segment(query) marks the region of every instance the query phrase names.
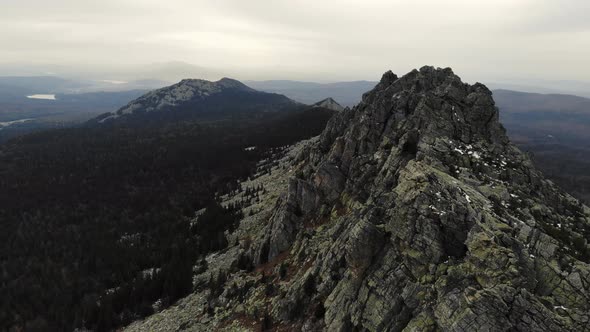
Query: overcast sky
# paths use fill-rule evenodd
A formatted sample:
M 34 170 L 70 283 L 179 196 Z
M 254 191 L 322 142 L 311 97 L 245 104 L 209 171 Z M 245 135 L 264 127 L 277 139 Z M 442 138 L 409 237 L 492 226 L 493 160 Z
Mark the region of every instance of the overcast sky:
M 452 67 L 457 74 L 469 80 L 485 80 L 517 78 L 590 80 L 590 0 L 584 0 L 388 0 L 312 0 L 213 0 L 209 1 L 179 0 L 0 0 L 0 64 L 53 64 L 77 67 L 82 65 L 92 67 L 140 65 L 171 61 L 181 61 L 208 68 L 220 69 L 244 79 L 259 79 L 264 78 L 322 80 L 363 79 L 376 80 L 388 68 L 400 74 L 425 64 Z

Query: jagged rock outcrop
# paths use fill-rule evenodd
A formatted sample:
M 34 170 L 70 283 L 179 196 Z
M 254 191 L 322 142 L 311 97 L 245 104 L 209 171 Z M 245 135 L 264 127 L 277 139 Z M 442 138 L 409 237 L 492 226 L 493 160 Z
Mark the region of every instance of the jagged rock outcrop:
M 224 271 L 227 277 L 221 295 L 209 295 L 209 303 L 216 303 L 214 314 L 199 313 L 198 324 L 186 324 L 184 328 L 196 330 L 255 329 L 319 331 L 590 331 L 590 210 L 544 178 L 532 165 L 529 158 L 508 142 L 490 91 L 482 84 L 466 85 L 449 69 L 424 67 L 399 77 L 390 72 L 385 73 L 375 89 L 365 94 L 361 103 L 354 108 L 336 114 L 320 137 L 307 145 L 290 163 L 289 181 L 284 180 L 284 192 L 277 201 L 241 225 L 231 238 L 242 239 L 223 253 L 208 258 L 209 270 L 196 279 Z M 248 284 L 238 296 L 227 291 L 238 285 Z M 205 287 L 196 296 L 211 291 Z

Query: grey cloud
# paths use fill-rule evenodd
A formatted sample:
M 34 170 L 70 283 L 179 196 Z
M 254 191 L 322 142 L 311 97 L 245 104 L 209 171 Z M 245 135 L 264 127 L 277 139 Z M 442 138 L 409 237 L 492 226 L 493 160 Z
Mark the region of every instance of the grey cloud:
M 3 0 L 0 16 L 0 63 L 53 63 L 64 66 L 86 64 L 101 67 L 117 67 L 175 60 L 183 61 L 207 68 L 214 68 L 242 78 L 283 78 L 316 80 L 375 79 L 388 68 L 400 73 L 425 64 L 450 66 L 469 80 L 483 80 L 509 76 L 532 77 L 540 75 L 549 79 L 590 79 L 590 72 L 581 70 L 590 56 L 590 22 L 588 15 L 590 4 L 587 0 L 498 0 L 494 1 L 450 0 L 391 1 L 379 0 L 352 1 L 348 0 L 290 0 L 257 1 L 229 0 L 205 1 L 171 0 L 166 1 L 132 0 L 75 1 L 71 0 Z

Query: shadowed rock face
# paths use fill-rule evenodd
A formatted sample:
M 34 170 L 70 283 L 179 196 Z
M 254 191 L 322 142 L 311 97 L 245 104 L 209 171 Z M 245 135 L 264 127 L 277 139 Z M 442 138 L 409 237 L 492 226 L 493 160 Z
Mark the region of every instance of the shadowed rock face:
M 267 327 L 311 331 L 507 331 L 587 331 L 590 318 L 590 210 L 558 189 L 533 168 L 529 159 L 509 142 L 498 120 L 498 112 L 489 90 L 481 84 L 466 85 L 449 69 L 423 67 L 399 78 L 391 72 L 385 73 L 379 84 L 355 108 L 338 113 L 319 137 L 292 161 L 293 174 L 284 193 L 273 207 L 236 231 L 237 237 L 248 235 L 253 241 L 230 248 L 223 258 L 230 261 L 248 260 L 255 266 L 263 266 L 271 274 L 261 278 L 256 270 L 247 274 L 232 264 L 216 264 L 221 258 L 211 259 L 209 275 L 215 275 L 224 269 L 229 276 L 225 287 L 252 279 L 254 285 L 239 299 L 225 293 L 209 301 L 224 304 L 205 326 L 213 328 L 241 325 L 233 318 L 244 315 L 257 322 L 251 308 L 266 313 Z M 264 293 L 270 278 L 274 291 Z

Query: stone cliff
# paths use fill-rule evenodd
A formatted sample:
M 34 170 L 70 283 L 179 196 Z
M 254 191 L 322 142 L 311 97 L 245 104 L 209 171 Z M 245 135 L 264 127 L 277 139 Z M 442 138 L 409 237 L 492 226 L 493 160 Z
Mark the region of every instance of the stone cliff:
M 449 69 L 422 68 L 399 77 L 388 71 L 373 90 L 365 94 L 359 106 L 337 113 L 319 138 L 296 145 L 271 173 L 252 180 L 270 188 L 235 232 L 226 234 L 231 244 L 227 250 L 211 255 L 196 270 L 195 293 L 170 309 L 130 326 L 129 330 L 239 330 L 320 331 L 590 331 L 590 210 L 543 177 L 532 165 L 528 157 L 510 143 L 500 122 L 491 92 L 482 84 L 467 85 Z

